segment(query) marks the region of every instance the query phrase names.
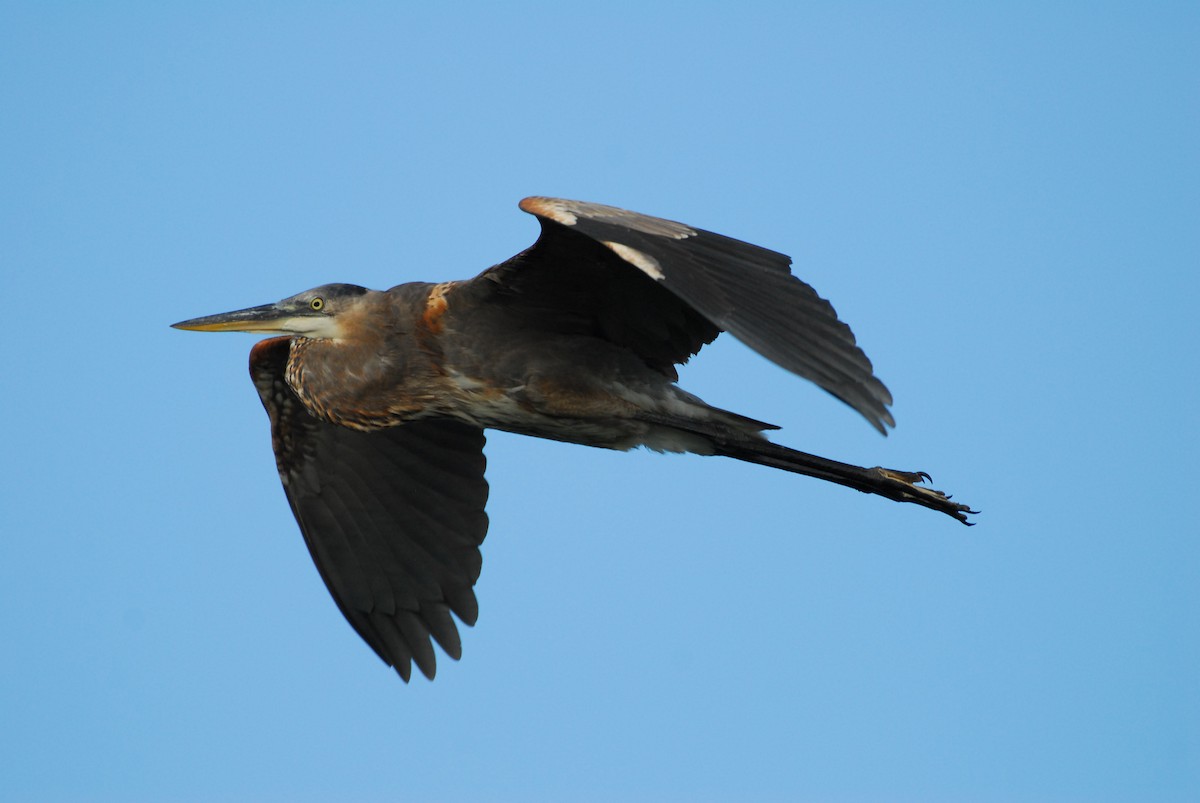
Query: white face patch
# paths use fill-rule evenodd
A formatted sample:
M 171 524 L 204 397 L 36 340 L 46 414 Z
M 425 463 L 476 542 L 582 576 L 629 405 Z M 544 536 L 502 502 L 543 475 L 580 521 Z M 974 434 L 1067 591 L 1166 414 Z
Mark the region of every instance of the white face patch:
M 606 241 L 602 243 L 624 260 L 659 282 L 664 279 L 660 264 L 655 258 L 639 250 L 616 242 Z
M 281 322 L 278 331 L 290 334 L 299 335 L 314 339 L 325 339 L 336 340 L 341 337 L 341 329 L 334 317 L 322 315 L 320 316 L 301 316 L 285 319 Z

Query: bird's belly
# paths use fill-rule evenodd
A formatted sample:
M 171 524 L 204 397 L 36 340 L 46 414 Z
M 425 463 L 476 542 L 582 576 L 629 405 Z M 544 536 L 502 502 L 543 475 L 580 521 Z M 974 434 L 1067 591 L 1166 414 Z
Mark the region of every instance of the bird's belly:
M 639 419 L 638 414 L 645 406 L 611 393 L 589 393 L 550 382 L 535 382 L 500 390 L 452 371 L 449 377 L 454 386 L 453 404 L 450 409 L 429 411 L 431 415 L 448 415 L 478 426 L 571 443 L 621 450 L 643 446 L 660 451 L 682 452 L 686 451 L 709 452 L 707 442 L 693 434 Z

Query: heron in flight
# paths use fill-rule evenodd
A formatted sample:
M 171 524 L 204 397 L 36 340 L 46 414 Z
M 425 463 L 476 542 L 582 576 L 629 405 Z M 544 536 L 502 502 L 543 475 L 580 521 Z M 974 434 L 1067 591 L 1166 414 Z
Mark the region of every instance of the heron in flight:
M 269 417 L 278 473 L 311 555 L 329 591 L 354 629 L 407 682 L 413 662 L 431 680 L 437 668 L 431 638 L 453 659 L 461 657 L 461 640 L 453 618 L 473 626 L 479 611 L 473 587 L 481 571 L 480 546 L 487 531 L 484 430 L 488 428 L 597 447 L 720 455 L 834 482 L 860 491 L 933 509 L 966 523 L 973 510 L 922 484 L 926 473 L 854 466 L 772 444 L 762 433 L 778 427 L 709 405 L 677 386 L 677 368 L 725 330 L 778 365 L 815 383 L 856 410 L 882 434 L 893 424 L 890 394 L 829 302 L 792 274 L 785 255 L 693 227 L 604 205 L 532 196 L 519 206 L 539 219 L 542 231 L 534 246 L 466 281 L 402 284 L 382 292 L 347 284 L 328 284 L 273 303 L 173 324 L 178 329 L 279 334 L 252 347 L 250 375 Z

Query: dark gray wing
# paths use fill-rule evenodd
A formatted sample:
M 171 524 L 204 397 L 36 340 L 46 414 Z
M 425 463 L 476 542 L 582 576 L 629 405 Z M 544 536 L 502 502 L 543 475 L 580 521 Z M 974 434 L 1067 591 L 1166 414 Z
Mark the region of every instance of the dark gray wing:
M 604 205 L 540 197 L 524 198 L 519 207 L 539 218 L 543 231 L 533 247 L 481 275 L 512 293 L 535 314 L 558 321 L 571 331 L 591 331 L 635 351 L 649 364 L 672 376 L 674 364 L 680 364 L 725 330 L 777 364 L 814 382 L 855 409 L 882 433 L 895 422 L 887 407 L 893 402 L 889 391 L 873 374 L 872 364 L 858 346 L 849 327 L 838 319 L 833 306 L 791 273 L 789 256 L 689 226 Z
M 258 343 L 251 352 L 250 373 L 269 416 L 278 470 L 288 499 L 318 571 L 346 619 L 379 656 L 408 681 L 413 660 L 427 677 L 433 679 L 437 665 L 430 636 L 454 659 L 461 657 L 461 642 L 451 612 L 467 625 L 474 625 L 479 611 L 473 588 L 482 568 L 479 549 L 487 530 L 484 431 L 454 420 L 429 420 L 367 433 L 329 424 L 310 415 L 284 380 L 290 340 L 283 336 Z

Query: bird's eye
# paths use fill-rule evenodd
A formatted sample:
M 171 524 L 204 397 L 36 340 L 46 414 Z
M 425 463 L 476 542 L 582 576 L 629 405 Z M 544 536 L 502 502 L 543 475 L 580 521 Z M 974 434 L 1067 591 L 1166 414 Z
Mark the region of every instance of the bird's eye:
M 323 309 L 325 305 L 324 299 L 320 297 L 314 297 L 310 302 L 310 308 L 315 311 L 319 311 Z

